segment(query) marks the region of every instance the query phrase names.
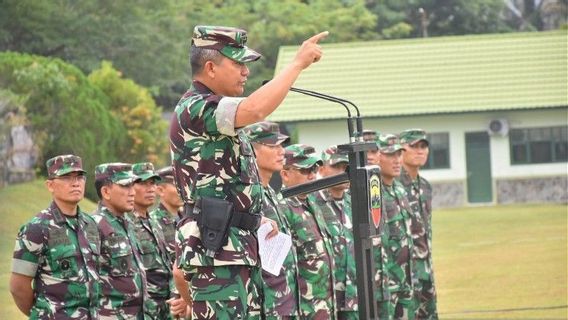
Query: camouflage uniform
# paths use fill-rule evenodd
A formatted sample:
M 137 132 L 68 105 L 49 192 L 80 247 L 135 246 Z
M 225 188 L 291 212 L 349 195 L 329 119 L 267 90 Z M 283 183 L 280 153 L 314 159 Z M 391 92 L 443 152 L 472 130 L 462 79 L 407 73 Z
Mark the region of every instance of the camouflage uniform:
M 244 133 L 235 131 L 234 121 L 237 108 L 243 98 L 218 96 L 200 82 L 195 81 L 176 106 L 170 129 L 170 144 L 173 169 L 177 188 L 186 206 L 191 207 L 204 196 L 227 200 L 233 203 L 234 211 L 259 215 L 262 205 L 262 191 L 252 147 Z M 201 240 L 201 234 L 196 221 L 190 217 L 181 220 L 176 234 L 178 267 L 183 270 L 189 282 L 193 303 L 192 316 L 199 319 L 224 318 L 260 318 L 261 300 L 259 295 L 260 277 L 257 239 L 252 231 L 229 226 L 227 243 L 213 257 L 207 256 Z M 229 58 L 241 63 L 257 60 L 260 55 L 244 46 L 246 42 L 246 31 L 230 28 L 196 26 L 191 47 L 217 50 Z
M 283 213 L 290 225 L 293 245 L 296 249 L 299 278 L 298 276 L 300 317 L 304 319 L 336 319 L 336 308 L 335 304 L 333 268 L 334 268 L 333 251 L 329 233 L 321 211 L 316 204 L 312 194 L 305 199 L 294 197 L 287 198 Z M 316 151 L 311 147 L 304 145 L 297 144 L 286 147 L 285 166 L 293 166 L 297 168 L 310 168 L 322 162 L 314 153 Z
M 150 212 L 149 217 L 160 227 L 163 232 L 164 238 L 166 242 L 166 247 L 172 266 L 175 260 L 175 249 L 176 245 L 175 238 L 176 226 L 183 216 L 180 209 L 175 217 L 170 213 L 161 202 L 155 209 Z M 162 180 L 158 183 L 173 183 L 173 172 L 171 167 L 167 167 L 156 172 Z
M 357 296 L 357 288 L 355 276 L 356 270 L 354 252 L 354 246 L 351 206 L 345 206 L 345 192 L 343 198 L 338 200 L 333 198 L 329 190 L 325 189 L 314 193 L 316 204 L 321 210 L 332 242 L 335 268 L 334 269 L 334 275 L 335 281 L 334 285 L 338 315 L 338 319 L 358 319 Z M 348 163 L 347 155 L 338 153 L 335 145 L 322 152 L 322 160 L 324 165 L 333 165 L 341 163 Z
M 29 319 L 98 319 L 95 306 L 99 298 L 97 265 L 100 252 L 100 241 L 95 222 L 89 215 L 77 208 L 77 216 L 66 216 L 59 209 L 54 201 L 48 208 L 40 212 L 27 223 L 22 226 L 17 236 L 12 263 L 12 272 L 33 278 L 34 302 L 29 315 Z M 79 172 L 84 173 L 81 166 L 81 158 L 71 155 L 53 157 L 47 161 L 48 179 L 56 178 L 72 172 Z
M 413 250 L 413 244 L 411 232 L 411 219 L 412 211 L 409 204 L 404 187 L 395 179 L 391 185 L 382 184 L 383 206 L 383 213 L 386 217 L 386 230 L 383 234 L 382 239 L 382 243 L 386 251 L 387 259 L 385 265 L 386 273 L 388 277 L 391 307 L 391 311 L 395 319 L 414 319 L 415 313 L 415 309 L 413 297 L 412 265 L 411 254 Z M 388 134 L 379 136 L 379 149 L 381 153 L 392 153 L 404 149 L 398 142 L 398 138 L 393 135 Z
M 412 254 L 413 266 L 412 272 L 413 276 L 417 307 L 417 319 L 437 319 L 436 294 L 434 283 L 434 275 L 432 265 L 432 229 L 431 225 L 432 201 L 432 189 L 430 184 L 426 179 L 419 175 L 414 181 L 403 168 L 399 180 L 405 188 L 410 205 L 412 209 L 412 234 L 414 245 L 414 249 Z M 407 143 L 411 144 L 423 140 L 427 142 L 426 138 L 426 134 L 423 130 L 415 129 L 405 130 L 400 136 L 401 143 Z
M 101 240 L 101 255 L 99 272 L 101 280 L 101 298 L 99 302 L 99 319 L 142 319 L 144 315 L 144 310 L 147 306 L 146 277 L 138 250 L 139 244 L 136 240 L 135 230 L 126 217 L 113 215 L 109 209 L 100 202 L 98 207 L 93 216 L 97 224 Z M 99 181 L 106 181 L 120 185 L 128 185 L 139 179 L 131 173 L 131 165 L 119 163 L 97 165 L 95 172 L 95 179 Z
M 371 240 L 373 248 L 373 254 L 376 271 L 374 276 L 375 284 L 375 297 L 377 304 L 379 319 L 392 319 L 394 312 L 390 303 L 389 280 L 388 275 L 385 269 L 385 265 L 387 260 L 387 253 L 382 240 L 384 237 L 388 237 L 388 228 L 383 228 L 380 235 L 372 237 Z M 375 142 L 380 149 L 380 144 L 377 131 L 373 130 L 363 130 L 363 138 L 365 142 Z M 380 218 L 385 221 L 385 216 L 383 213 Z
M 147 216 L 145 217 L 134 212 L 126 214 L 129 221 L 135 232 L 138 249 L 141 259 L 143 267 L 146 273 L 147 285 L 147 289 L 150 299 L 154 300 L 150 308 L 145 309 L 145 314 L 153 319 L 172 319 L 169 306 L 166 302 L 172 295 L 177 293 L 173 280 L 171 261 L 170 257 L 167 252 L 165 239 L 163 233 L 158 224 Z M 152 163 L 137 163 L 132 166 L 133 174 L 140 178 L 140 181 L 145 181 L 149 179 L 161 179 L 154 171 Z
M 293 246 L 284 260 L 282 267 L 278 276 L 273 275 L 263 270 L 262 273 L 263 283 L 262 290 L 264 301 L 263 307 L 264 311 L 265 319 L 294 319 L 298 317 L 298 291 L 296 278 L 298 274 L 295 250 Z M 262 212 L 264 216 L 273 220 L 277 223 L 280 232 L 290 234 L 290 227 L 288 222 L 283 215 L 281 206 L 286 204 L 279 193 L 278 195 L 269 185 L 263 186 L 264 194 Z M 281 134 L 278 124 L 267 121 L 263 121 L 246 127 L 245 131 L 251 142 L 272 145 L 279 145 L 288 139 L 288 136 Z

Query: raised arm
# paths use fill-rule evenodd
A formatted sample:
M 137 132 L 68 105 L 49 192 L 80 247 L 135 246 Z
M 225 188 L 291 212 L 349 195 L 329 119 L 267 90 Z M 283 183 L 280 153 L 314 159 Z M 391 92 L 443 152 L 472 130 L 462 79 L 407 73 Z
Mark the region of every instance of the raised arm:
M 275 110 L 285 98 L 290 88 L 303 70 L 321 59 L 322 55 L 322 50 L 318 42 L 328 35 L 328 30 L 315 35 L 304 41 L 295 56 L 294 60 L 269 82 L 255 91 L 240 103 L 235 116 L 235 127 L 238 128 L 263 120 Z

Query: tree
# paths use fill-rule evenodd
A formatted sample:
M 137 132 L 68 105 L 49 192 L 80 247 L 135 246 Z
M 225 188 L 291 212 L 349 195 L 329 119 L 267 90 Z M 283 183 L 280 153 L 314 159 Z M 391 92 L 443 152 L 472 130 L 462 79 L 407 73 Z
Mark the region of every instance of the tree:
M 102 90 L 109 99 L 109 107 L 113 115 L 120 119 L 127 130 L 128 149 L 122 150 L 122 161 L 131 162 L 151 161 L 156 165 L 163 165 L 169 157 L 166 130 L 168 123 L 161 118 L 161 110 L 157 107 L 148 90 L 140 86 L 130 79 L 124 79 L 121 73 L 113 68 L 111 62 L 103 62 L 101 68 L 92 72 L 88 77 L 90 83 Z
M 463 0 L 368 0 L 367 7 L 378 16 L 377 31 L 381 33 L 384 38 L 413 37 L 419 37 L 426 34 L 430 36 L 459 35 L 503 32 L 512 31 L 501 17 L 504 6 L 503 0 L 479 0 L 473 1 Z
M 6 52 L 0 54 L 0 86 L 25 99 L 26 117 L 29 121 L 33 133 L 34 143 L 39 147 L 38 170 L 45 175 L 46 170 L 43 164 L 46 160 L 56 155 L 73 153 L 82 157 L 88 176 L 92 178 L 95 165 L 105 162 L 121 161 L 121 151 L 126 148 L 126 130 L 122 122 L 114 117 L 108 109 L 109 100 L 98 88 L 90 84 L 84 74 L 78 69 L 60 60 L 24 54 Z M 92 199 L 96 199 L 93 184 L 87 184 L 87 195 Z

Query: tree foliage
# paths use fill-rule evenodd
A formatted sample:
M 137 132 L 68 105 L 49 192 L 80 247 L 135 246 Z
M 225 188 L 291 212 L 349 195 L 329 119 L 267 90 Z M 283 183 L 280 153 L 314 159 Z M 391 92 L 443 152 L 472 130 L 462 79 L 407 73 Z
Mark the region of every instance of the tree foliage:
M 157 107 L 148 90 L 129 79 L 124 79 L 121 73 L 113 68 L 111 62 L 103 62 L 101 68 L 92 72 L 88 78 L 91 83 L 102 90 L 110 100 L 109 107 L 113 115 L 121 120 L 127 130 L 127 143 L 130 148 L 122 153 L 122 160 L 128 162 L 139 162 L 144 160 L 152 162 L 157 165 L 163 165 L 168 154 L 168 148 L 166 134 L 167 122 L 161 118 L 161 110 Z
M 122 122 L 114 117 L 108 109 L 108 98 L 96 87 L 90 84 L 80 70 L 58 59 L 6 52 L 0 54 L 0 86 L 9 90 L 25 99 L 26 116 L 30 123 L 34 137 L 34 141 L 40 148 L 38 167 L 45 175 L 44 161 L 56 155 L 72 153 L 82 157 L 89 176 L 92 178 L 96 164 L 121 160 L 121 151 L 126 147 L 125 128 Z M 88 196 L 96 198 L 92 185 L 88 189 Z

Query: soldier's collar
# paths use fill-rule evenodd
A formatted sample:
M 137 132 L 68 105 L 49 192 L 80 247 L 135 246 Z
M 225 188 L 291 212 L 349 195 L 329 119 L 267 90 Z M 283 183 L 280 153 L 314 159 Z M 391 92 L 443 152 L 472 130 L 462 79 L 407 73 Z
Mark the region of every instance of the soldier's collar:
M 49 207 L 49 209 L 53 217 L 55 222 L 60 225 L 66 223 L 67 221 L 65 217 L 66 217 L 61 211 L 55 202 L 56 201 L 52 201 Z M 77 218 L 79 218 L 80 212 L 81 212 L 79 206 L 77 206 Z
M 212 90 L 207 87 L 206 85 L 201 82 L 197 80 L 193 80 L 192 83 L 192 89 L 194 90 L 189 89 L 192 91 L 194 91 L 201 94 L 213 94 Z

